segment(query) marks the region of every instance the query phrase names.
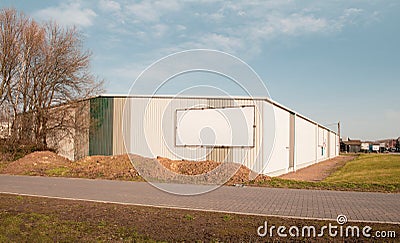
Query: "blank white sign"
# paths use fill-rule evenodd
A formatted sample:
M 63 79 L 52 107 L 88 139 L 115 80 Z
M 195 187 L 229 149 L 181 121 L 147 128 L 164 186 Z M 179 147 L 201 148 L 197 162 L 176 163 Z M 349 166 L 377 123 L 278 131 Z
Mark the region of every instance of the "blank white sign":
M 199 109 L 177 110 L 176 113 L 176 146 L 186 146 L 229 147 L 234 147 L 238 146 L 245 147 L 254 147 L 254 126 L 255 106 L 246 106 L 244 107 L 236 107 L 208 109 Z

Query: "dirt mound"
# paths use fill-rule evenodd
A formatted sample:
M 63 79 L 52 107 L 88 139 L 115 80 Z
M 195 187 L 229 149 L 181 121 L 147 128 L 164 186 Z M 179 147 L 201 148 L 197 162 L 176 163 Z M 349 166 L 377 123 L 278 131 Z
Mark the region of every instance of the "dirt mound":
M 70 173 L 72 177 L 76 177 L 91 178 L 91 179 L 98 178 L 107 179 L 130 180 L 141 181 L 143 180 L 139 175 L 132 165 L 129 159 L 128 155 L 120 155 L 116 156 L 89 156 L 82 159 L 72 164 Z
M 254 172 L 245 166 L 235 163 L 227 162 L 223 163 L 209 160 L 205 161 L 183 161 L 171 160 L 166 158 L 158 157 L 158 161 L 166 168 L 175 173 L 183 175 L 202 175 L 207 178 L 200 178 L 199 180 L 207 181 L 209 179 L 210 183 L 213 176 L 216 177 L 221 178 L 222 180 L 230 178 L 225 184 L 227 185 L 242 184 L 248 183 L 252 179 L 256 176 L 255 181 L 266 180 L 271 179 L 267 176 L 261 175 L 254 176 Z M 219 183 L 223 183 L 226 181 L 213 181 Z M 153 176 L 157 177 L 164 176 L 159 174 Z
M 58 176 L 97 179 L 144 181 L 143 177 L 147 179 L 164 182 L 192 183 L 201 184 L 221 184 L 225 183 L 226 185 L 245 184 L 249 182 L 254 172 L 242 165 L 235 163 L 224 163 L 213 161 L 177 161 L 159 157 L 157 160 L 135 155 L 101 156 L 89 156 L 75 162 L 72 162 L 52 152 L 46 151 L 41 152 L 34 152 L 20 159 L 10 163 L 1 172 L 8 174 L 25 175 Z M 255 181 L 265 180 L 270 178 L 259 174 Z M 140 166 L 140 173 L 133 167 L 130 158 L 134 161 L 135 166 Z
M 27 155 L 19 159 L 8 164 L 2 171 L 2 173 L 10 174 L 25 175 L 47 175 L 49 171 L 62 167 L 66 168 L 71 165 L 71 162 L 67 159 L 61 156 L 60 156 L 53 152 L 47 151 L 37 151 L 39 152 L 34 152 Z
M 187 175 L 197 175 L 209 172 L 213 170 L 221 164 L 220 162 L 210 161 L 209 160 L 205 161 L 187 161 L 171 160 L 167 158 L 159 157 L 156 159 L 166 168 L 176 173 Z

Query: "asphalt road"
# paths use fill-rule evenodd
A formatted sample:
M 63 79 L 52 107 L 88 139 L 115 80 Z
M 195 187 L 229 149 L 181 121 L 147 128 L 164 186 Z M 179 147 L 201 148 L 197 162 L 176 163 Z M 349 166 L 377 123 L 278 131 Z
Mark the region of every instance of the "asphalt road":
M 190 196 L 175 195 L 160 190 L 145 182 L 135 182 L 65 178 L 0 175 L 0 193 L 7 193 L 79 200 L 97 201 L 137 205 L 224 212 L 247 214 L 301 218 L 328 219 L 336 220 L 338 214 L 346 215 L 349 221 L 400 223 L 400 194 L 315 190 L 266 188 L 252 187 L 240 187 L 224 186 L 210 192 L 198 195 Z M 204 189 L 194 185 L 169 185 L 173 187 L 184 187 L 189 190 Z

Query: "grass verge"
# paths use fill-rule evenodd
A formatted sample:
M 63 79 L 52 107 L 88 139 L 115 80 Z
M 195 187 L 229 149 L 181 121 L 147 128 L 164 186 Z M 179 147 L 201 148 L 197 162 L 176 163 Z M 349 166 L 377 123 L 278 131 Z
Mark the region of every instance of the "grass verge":
M 145 237 L 141 236 L 131 229 L 120 226 L 121 227 L 110 226 L 107 222 L 95 224 L 90 222 L 82 222 L 70 220 L 62 220 L 57 217 L 57 215 L 47 215 L 47 214 L 31 212 L 27 213 L 20 213 L 0 212 L 0 242 L 58 242 L 97 241 L 111 241 L 118 240 L 148 242 L 155 242 Z
M 271 178 L 271 180 L 267 181 L 251 182 L 247 185 L 254 186 L 261 186 L 277 188 L 305 189 L 326 190 L 354 191 L 375 192 L 383 192 L 396 193 L 400 192 L 400 183 L 385 184 L 363 183 L 341 182 L 328 182 L 324 181 L 318 182 L 312 182 L 292 180 L 277 178 Z
M 275 177 L 270 180 L 254 182 L 250 182 L 249 185 L 283 188 L 310 189 L 333 190 L 356 191 L 384 192 L 399 193 L 400 191 L 400 155 L 376 154 L 361 154 L 360 156 L 348 162 L 342 167 L 337 169 L 329 176 L 322 181 L 316 182 L 301 181 L 276 178 Z
M 344 183 L 344 182 L 349 183 L 364 184 L 389 185 L 395 183 L 400 183 L 400 155 L 380 154 L 362 154 L 355 159 L 347 163 L 340 169 L 336 171 L 324 180 L 327 182 Z
M 330 223 L 335 226 L 339 226 L 335 221 L 308 220 L 233 214 L 147 207 L 55 199 L 20 196 L 0 194 L 0 242 L 166 242 L 248 242 L 283 241 L 357 242 L 373 241 L 376 239 L 363 237 L 360 232 L 360 237 L 330 236 L 327 231 L 321 237 L 295 236 L 279 237 L 275 229 L 272 236 L 259 237 L 256 230 L 267 221 L 269 227 L 273 226 L 277 227 L 284 226 L 288 229 L 293 226 L 300 228 L 307 226 L 313 226 L 318 230 Z M 367 225 L 372 228 L 371 234 L 377 231 L 391 231 L 399 234 L 399 225 L 370 223 L 346 223 L 352 226 L 357 226 L 361 229 Z M 398 238 L 386 238 L 387 242 Z

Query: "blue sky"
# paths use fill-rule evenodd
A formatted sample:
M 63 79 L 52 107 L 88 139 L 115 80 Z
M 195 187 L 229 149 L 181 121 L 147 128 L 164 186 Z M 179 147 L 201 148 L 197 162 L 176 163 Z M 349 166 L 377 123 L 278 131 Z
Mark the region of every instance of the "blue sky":
M 93 1 L 16 1 L 0 0 L 0 7 L 14 7 L 39 21 L 54 20 L 65 26 L 76 25 L 85 37 L 85 47 L 93 51 L 92 66 L 93 73 L 106 81 L 107 93 L 127 93 L 132 83 L 143 69 L 158 59 L 178 51 L 196 48 L 216 49 L 237 56 L 249 64 L 263 79 L 273 99 L 323 124 L 330 124 L 340 120 L 342 124 L 342 136 L 372 140 L 400 136 L 400 1 L 293 1 L 213 1 L 209 0 L 191 1 L 113 1 L 109 0 Z

